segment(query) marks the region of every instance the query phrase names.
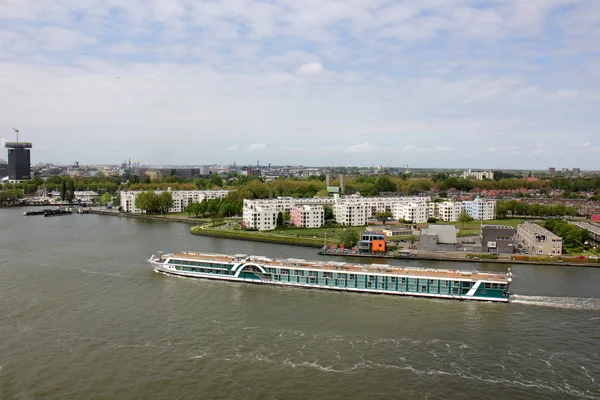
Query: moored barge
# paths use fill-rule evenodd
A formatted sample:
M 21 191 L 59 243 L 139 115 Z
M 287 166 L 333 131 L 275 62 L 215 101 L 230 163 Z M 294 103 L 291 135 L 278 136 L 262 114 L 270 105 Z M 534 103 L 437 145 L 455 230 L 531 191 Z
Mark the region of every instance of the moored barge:
M 503 302 L 509 302 L 510 296 L 509 288 L 513 277 L 509 269 L 507 273 L 496 272 L 462 271 L 446 269 L 431 269 L 393 266 L 385 264 L 374 264 L 366 265 L 343 262 L 308 261 L 300 259 L 273 259 L 260 256 L 211 254 L 185 251 L 187 252 L 154 255 L 148 260 L 159 273 L 193 278 L 208 279 L 320 289 L 452 299 Z

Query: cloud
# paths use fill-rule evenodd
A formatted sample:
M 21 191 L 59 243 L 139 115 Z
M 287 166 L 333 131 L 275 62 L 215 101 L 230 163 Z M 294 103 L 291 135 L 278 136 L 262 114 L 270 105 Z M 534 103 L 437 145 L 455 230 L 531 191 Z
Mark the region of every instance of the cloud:
M 247 151 L 252 152 L 258 152 L 266 150 L 267 147 L 266 144 L 262 143 L 252 143 L 247 149 Z
M 296 72 L 298 75 L 305 76 L 316 76 L 325 73 L 325 69 L 320 63 L 316 62 L 311 62 L 306 64 L 305 64 L 298 68 Z
M 342 2 L 325 0 L 316 7 L 310 2 L 153 0 L 122 2 L 116 0 L 62 1 L 29 0 L 0 2 L 0 110 L 0 131 L 9 131 L 14 124 L 22 127 L 23 138 L 34 142 L 32 161 L 72 162 L 75 157 L 86 164 L 123 161 L 134 150 L 149 163 L 195 163 L 195 154 L 209 143 L 212 149 L 224 149 L 239 163 L 256 161 L 252 152 L 267 151 L 271 164 L 378 164 L 381 153 L 401 152 L 404 163 L 435 166 L 476 165 L 483 167 L 546 168 L 553 150 L 581 149 L 564 153 L 564 163 L 599 170 L 598 158 L 581 156 L 581 151 L 597 147 L 597 110 L 600 105 L 600 2 L 593 0 L 508 0 L 480 3 L 461 0 L 431 0 L 392 2 L 384 0 Z M 222 162 L 219 151 L 205 151 L 202 163 Z M 105 138 L 91 149 L 88 138 Z M 162 150 L 166 142 L 174 149 L 167 157 Z

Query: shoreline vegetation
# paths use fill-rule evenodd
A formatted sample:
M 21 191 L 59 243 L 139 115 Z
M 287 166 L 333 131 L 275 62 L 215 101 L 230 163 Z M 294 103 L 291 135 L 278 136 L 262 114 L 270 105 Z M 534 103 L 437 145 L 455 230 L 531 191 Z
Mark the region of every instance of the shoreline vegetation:
M 288 228 L 266 232 L 260 231 L 247 231 L 231 228 L 237 225 L 238 220 L 234 219 L 222 221 L 220 226 L 209 226 L 212 220 L 181 216 L 133 214 L 107 210 L 91 210 L 91 213 L 123 217 L 185 223 L 195 225 L 188 230 L 192 235 L 279 244 L 318 248 L 322 249 L 316 253 L 336 257 L 344 256 L 344 257 L 394 259 L 410 259 L 444 261 L 513 264 L 559 265 L 600 268 L 599 260 L 568 260 L 563 257 L 552 260 L 531 256 L 500 255 L 496 258 L 490 258 L 486 255 L 460 252 L 430 252 L 410 249 L 410 257 L 405 254 L 389 254 L 383 255 L 369 254 L 331 253 L 322 251 L 323 247 L 332 243 L 339 244 L 338 234 L 344 230 L 364 231 L 364 227 L 330 227 L 315 229 Z

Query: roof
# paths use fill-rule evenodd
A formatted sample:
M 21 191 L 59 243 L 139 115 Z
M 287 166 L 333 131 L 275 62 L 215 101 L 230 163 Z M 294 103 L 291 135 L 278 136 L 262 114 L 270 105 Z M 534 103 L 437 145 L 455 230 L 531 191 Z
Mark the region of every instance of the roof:
M 482 225 L 482 229 L 488 228 L 495 229 L 507 229 L 514 230 L 514 227 L 508 225 L 492 224 L 484 224 L 486 225 Z

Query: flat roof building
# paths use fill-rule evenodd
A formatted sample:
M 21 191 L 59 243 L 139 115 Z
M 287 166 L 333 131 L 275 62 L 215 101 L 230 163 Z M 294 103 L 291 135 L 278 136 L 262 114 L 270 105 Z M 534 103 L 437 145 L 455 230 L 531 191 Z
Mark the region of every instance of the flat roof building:
M 558 236 L 550 231 L 535 223 L 526 222 L 518 225 L 517 228 L 517 236 L 522 241 L 524 246 L 531 251 L 532 254 L 541 255 L 560 256 L 562 253 L 562 238 Z
M 30 149 L 32 148 L 32 143 L 28 142 L 5 142 L 5 146 L 8 150 L 8 168 L 7 173 L 9 180 L 17 182 L 31 179 Z
M 482 249 L 482 253 L 507 254 L 512 254 L 514 251 L 514 243 L 516 235 L 516 231 L 512 226 L 502 225 L 482 225 L 481 229 Z

